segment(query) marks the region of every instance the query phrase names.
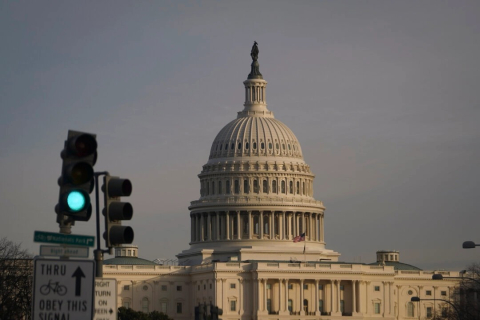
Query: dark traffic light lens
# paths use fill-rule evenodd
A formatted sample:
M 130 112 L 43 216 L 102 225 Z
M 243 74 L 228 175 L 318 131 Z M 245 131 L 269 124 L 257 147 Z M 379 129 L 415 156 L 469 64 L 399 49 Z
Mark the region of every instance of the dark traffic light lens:
M 79 185 L 92 181 L 94 174 L 93 169 L 91 165 L 85 162 L 80 162 L 76 163 L 68 169 L 68 172 L 66 172 L 66 176 L 71 183 L 75 185 Z
M 96 152 L 97 147 L 97 143 L 95 138 L 91 135 L 87 134 L 82 134 L 77 137 L 72 141 L 72 145 L 71 146 L 75 154 L 79 157 L 85 157 L 90 155 Z

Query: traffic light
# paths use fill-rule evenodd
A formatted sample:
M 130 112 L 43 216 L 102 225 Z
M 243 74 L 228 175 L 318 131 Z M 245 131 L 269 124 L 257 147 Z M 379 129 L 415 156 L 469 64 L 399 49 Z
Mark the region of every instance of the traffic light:
M 57 220 L 63 221 L 63 216 L 69 216 L 71 221 L 89 221 L 92 212 L 92 208 L 90 200 L 90 194 L 93 190 L 94 184 L 94 172 L 93 168 L 97 158 L 97 148 L 96 135 L 93 134 L 69 130 L 67 139 L 65 142 L 64 148 L 61 153 L 61 157 L 63 161 L 61 175 L 58 181 L 60 188 L 58 205 L 57 203 L 55 210 L 58 216 Z
M 104 178 L 104 184 L 101 190 L 104 192 L 105 206 L 103 213 L 105 217 L 105 232 L 103 236 L 106 241 L 106 246 L 109 248 L 123 244 L 130 244 L 133 242 L 134 234 L 133 229 L 128 226 L 121 226 L 121 220 L 131 220 L 133 213 L 133 209 L 131 204 L 127 202 L 121 202 L 120 197 L 130 196 L 132 191 L 132 185 L 130 180 L 106 175 Z

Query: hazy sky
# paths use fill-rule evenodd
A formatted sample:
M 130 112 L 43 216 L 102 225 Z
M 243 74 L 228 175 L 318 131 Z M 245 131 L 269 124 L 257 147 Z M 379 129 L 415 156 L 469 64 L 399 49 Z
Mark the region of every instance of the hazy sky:
M 60 152 L 69 129 L 96 133 L 99 147 L 96 170 L 131 179 L 134 191 L 129 200 L 135 209 L 131 223 L 143 259 L 170 258 L 187 247 L 190 236 L 189 202 L 199 198 L 199 172 L 207 161 L 211 145 L 217 133 L 243 109 L 244 84 L 251 67 L 250 50 L 254 40 L 258 41 L 260 70 L 268 82 L 267 107 L 298 136 L 307 163 L 315 175 L 315 198 L 326 204 L 325 229 L 327 248 L 340 252 L 342 261 L 375 262 L 375 250 L 400 250 L 400 260 L 427 269 L 461 269 L 479 258 L 480 250 L 462 250 L 461 245 L 466 239 L 480 243 L 480 168 L 480 1 L 218 1 L 0 1 L 0 177 L 0 236 L 22 244 L 33 253 L 38 253 L 39 243 L 33 243 L 34 230 L 58 232 L 54 207 L 58 200 L 57 180 L 61 170 Z M 72 233 L 95 235 L 95 219 L 77 223 Z

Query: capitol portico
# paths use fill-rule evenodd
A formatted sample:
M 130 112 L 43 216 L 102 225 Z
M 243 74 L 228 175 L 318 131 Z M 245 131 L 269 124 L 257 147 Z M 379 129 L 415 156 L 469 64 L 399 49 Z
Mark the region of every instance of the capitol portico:
M 450 300 L 456 283 L 446 277 L 459 276 L 458 272 L 440 271 L 446 278 L 440 282 L 432 280 L 433 271 L 426 271 L 402 262 L 398 250 L 378 251 L 376 260 L 370 264 L 338 261 L 340 254 L 326 247 L 324 222 L 325 208 L 322 202 L 314 198 L 313 185 L 314 176 L 304 159 L 299 141 L 288 127 L 277 119 L 267 107 L 266 98 L 267 83 L 260 72 L 258 60 L 258 47 L 256 42 L 251 50 L 252 64 L 247 78 L 244 82 L 245 94 L 244 108 L 237 113 L 237 117 L 221 129 L 211 145 L 209 158 L 198 176 L 200 180 L 200 198 L 191 202 L 189 209 L 191 221 L 190 247 L 178 254 L 178 266 L 160 265 L 138 258 L 138 248 L 116 248 L 116 258 L 104 261 L 104 277 L 118 279 L 118 305 L 146 312 L 155 310 L 163 312 L 175 319 L 194 319 L 194 307 L 201 305 L 208 311 L 211 305 L 223 309 L 222 319 L 248 320 L 253 319 L 339 319 L 346 317 L 357 319 L 428 319 L 448 306 L 440 300 Z M 431 300 L 411 302 L 413 296 Z

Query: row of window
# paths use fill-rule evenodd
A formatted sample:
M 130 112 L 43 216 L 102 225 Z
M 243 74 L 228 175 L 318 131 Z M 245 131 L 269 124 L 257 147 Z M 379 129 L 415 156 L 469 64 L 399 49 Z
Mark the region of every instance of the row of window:
M 167 291 L 167 285 L 161 285 L 161 291 Z M 180 285 L 176 286 L 176 291 L 182 291 L 182 287 L 183 286 Z M 123 290 L 130 290 L 130 285 L 124 285 L 123 288 Z M 148 286 L 144 286 L 143 288 L 144 290 L 148 290 Z
M 145 297 L 145 298 L 142 299 L 142 312 L 145 313 L 149 313 L 150 311 L 149 305 L 150 305 L 149 299 Z M 166 301 L 160 301 L 160 312 L 167 314 L 168 306 L 168 302 Z M 176 302 L 176 313 L 178 314 L 182 314 L 183 312 L 183 303 L 181 302 Z M 128 309 L 130 308 L 130 302 L 128 301 L 124 301 L 122 306 Z
M 251 192 L 259 194 L 260 190 L 265 194 L 277 194 L 279 193 L 284 194 L 311 195 L 312 185 L 312 181 L 295 181 L 289 180 L 287 188 L 287 181 L 283 180 L 279 182 L 275 179 L 270 180 L 264 179 L 260 182 L 259 179 L 254 179 L 251 186 L 249 179 L 243 179 L 243 187 L 241 190 L 241 183 L 242 179 L 235 179 L 233 182 L 233 189 L 231 185 L 231 180 L 205 181 L 201 181 L 201 196 L 206 196 L 218 194 L 218 195 L 227 194 L 241 194 L 239 193 L 248 194 Z
M 215 151 L 229 150 L 235 150 L 235 146 L 237 150 L 242 150 L 242 142 L 229 142 L 227 143 L 217 143 L 215 147 Z M 280 145 L 282 149 L 292 151 L 290 150 L 296 151 L 297 149 L 296 145 L 288 143 L 286 144 L 282 142 L 282 143 L 275 142 L 275 144 L 269 141 L 268 144 L 268 149 L 272 150 L 274 145 L 276 150 L 280 150 Z M 249 142 L 245 142 L 243 145 L 245 148 L 245 150 L 249 150 L 250 146 Z M 252 148 L 253 150 L 257 150 L 257 142 L 254 141 L 252 144 Z M 264 150 L 266 145 L 263 141 L 260 144 L 260 150 Z

